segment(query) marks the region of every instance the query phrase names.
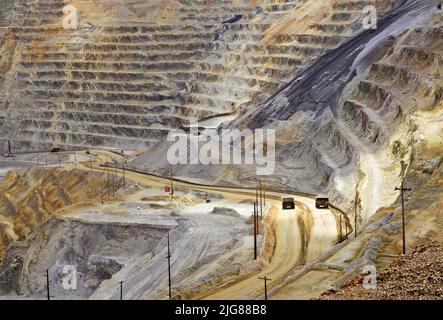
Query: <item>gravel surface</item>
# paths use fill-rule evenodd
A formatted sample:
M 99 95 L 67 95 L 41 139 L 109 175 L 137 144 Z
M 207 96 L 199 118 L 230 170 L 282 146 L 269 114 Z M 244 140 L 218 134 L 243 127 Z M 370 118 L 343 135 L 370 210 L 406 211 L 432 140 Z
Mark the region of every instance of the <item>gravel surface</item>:
M 380 272 L 377 278 L 377 289 L 364 289 L 362 283 L 362 278 L 357 279 L 346 287 L 339 290 L 340 291 L 331 290 L 322 295 L 321 299 L 330 300 L 353 300 L 358 299 L 381 300 L 443 300 L 443 249 L 442 245 L 436 242 L 417 247 L 415 251 L 401 258 L 384 271 Z

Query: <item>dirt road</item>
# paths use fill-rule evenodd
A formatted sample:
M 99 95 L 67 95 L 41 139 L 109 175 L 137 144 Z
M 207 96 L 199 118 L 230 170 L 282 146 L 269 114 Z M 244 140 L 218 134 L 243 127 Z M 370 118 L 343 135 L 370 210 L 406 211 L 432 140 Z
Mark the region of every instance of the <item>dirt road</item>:
M 259 277 L 267 277 L 272 280 L 269 284 L 270 289 L 281 282 L 298 267 L 309 260 L 313 259 L 336 243 L 338 236 L 336 219 L 330 210 L 319 210 L 315 208 L 315 201 L 311 198 L 298 195 L 293 195 L 297 203 L 296 210 L 281 210 L 281 197 L 287 195 L 274 192 L 267 192 L 267 202 L 270 208 L 268 213 L 272 213 L 275 221 L 272 225 L 275 243 L 269 263 L 263 267 L 261 271 L 238 280 L 196 295 L 193 299 L 225 299 L 258 298 L 263 295 L 263 281 Z M 174 187 L 221 194 L 226 198 L 238 202 L 255 199 L 255 189 L 233 188 L 200 185 L 183 181 L 174 181 Z M 141 186 L 162 188 L 170 185 L 170 179 L 126 170 L 125 175 L 127 179 L 137 183 Z M 90 171 L 91 163 L 86 162 L 79 165 Z M 91 169 L 103 171 L 103 168 L 94 163 Z M 99 162 L 104 160 L 103 153 L 98 157 Z M 122 175 L 121 169 L 117 174 Z

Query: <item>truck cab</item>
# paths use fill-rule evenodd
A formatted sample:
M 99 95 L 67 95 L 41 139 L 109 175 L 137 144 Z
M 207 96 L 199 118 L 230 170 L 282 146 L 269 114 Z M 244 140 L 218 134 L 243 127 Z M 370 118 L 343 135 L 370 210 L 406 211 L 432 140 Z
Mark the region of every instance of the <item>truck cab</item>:
M 285 210 L 290 210 L 295 209 L 295 201 L 294 197 L 290 196 L 284 196 L 286 197 L 282 197 L 282 209 Z
M 329 198 L 321 196 L 316 198 L 316 204 L 315 204 L 317 209 L 329 209 L 330 204 L 329 199 Z

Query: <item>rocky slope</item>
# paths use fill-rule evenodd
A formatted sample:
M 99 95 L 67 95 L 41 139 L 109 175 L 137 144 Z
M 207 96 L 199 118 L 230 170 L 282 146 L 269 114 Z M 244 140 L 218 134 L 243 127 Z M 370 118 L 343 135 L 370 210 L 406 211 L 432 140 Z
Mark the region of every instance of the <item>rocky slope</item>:
M 102 175 L 75 170 L 67 171 L 60 169 L 37 169 L 24 170 L 16 172 L 8 172 L 0 185 L 0 258 L 4 251 L 12 242 L 25 239 L 35 228 L 49 219 L 60 209 L 73 205 L 101 199 L 102 195 L 105 199 L 109 198 L 108 190 L 103 190 L 103 183 L 106 179 Z
M 25 298 L 42 299 L 46 297 L 46 269 L 50 277 L 50 294 L 52 299 L 85 299 L 116 300 L 120 298 L 120 281 L 124 281 L 124 299 L 162 299 L 167 297 L 168 278 L 167 273 L 167 234 L 169 234 L 171 253 L 171 272 L 174 298 L 182 296 L 185 287 L 188 295 L 209 286 L 222 284 L 224 279 L 233 279 L 241 273 L 246 273 L 257 268 L 257 264 L 250 264 L 252 243 L 250 235 L 252 225 L 248 221 L 250 204 L 230 206 L 230 202 L 212 195 L 213 203 L 206 204 L 202 193 L 176 191 L 174 205 L 170 203 L 169 196 L 161 189 L 132 187 L 138 191 L 121 200 L 115 198 L 102 204 L 96 203 L 66 208 L 37 226 L 27 237 L 11 244 L 0 267 L 0 295 L 4 298 Z M 65 286 L 66 267 L 75 267 L 75 289 Z M 243 215 L 246 208 L 247 217 Z M 234 208 L 240 210 L 240 215 Z
M 166 175 L 171 167 L 165 158 L 169 144 L 163 141 L 169 131 L 198 119 L 203 127 L 250 129 L 268 128 L 276 130 L 276 171 L 265 179 L 268 187 L 317 194 L 328 194 L 334 204 L 344 212 L 359 236 L 326 252 L 322 256 L 297 270 L 271 291 L 277 297 L 305 297 L 302 289 L 307 282 L 319 285 L 309 293 L 350 282 L 368 264 L 386 267 L 398 256 L 401 240 L 399 191 L 394 190 L 403 182 L 414 190 L 406 195 L 408 249 L 432 239 L 442 242 L 443 210 L 442 198 L 443 102 L 442 62 L 443 44 L 443 14 L 434 0 L 412 0 L 395 2 L 385 1 L 326 1 L 320 6 L 317 0 L 252 3 L 245 1 L 154 1 L 131 1 L 123 7 L 118 1 L 95 2 L 105 17 L 86 1 L 71 1 L 81 9 L 81 29 L 74 31 L 61 30 L 59 23 L 63 2 L 33 2 L 31 11 L 24 12 L 20 2 L 5 11 L 2 31 L 0 70 L 0 141 L 12 136 L 16 148 L 82 148 L 98 145 L 126 148 L 150 147 L 149 151 L 131 162 L 131 167 Z M 73 203 L 50 179 L 48 192 L 58 193 L 42 211 L 39 191 L 23 177 L 8 175 L 5 194 L 1 196 L 0 241 L 3 246 L 30 233 L 31 229 L 58 208 Z M 216 184 L 256 186 L 256 166 L 186 166 L 174 167 L 174 175 Z M 133 288 L 128 295 L 139 299 L 147 289 L 152 296 L 163 295 L 158 281 L 144 276 L 156 273 L 148 268 L 134 273 Z M 377 30 L 361 30 L 362 8 L 369 4 L 377 5 L 380 16 Z M 86 297 L 96 290 L 96 297 L 115 298 L 115 282 L 98 283 L 93 279 L 94 285 L 80 294 Z M 76 223 L 55 221 L 45 227 L 62 230 L 67 226 L 77 229 Z M 56 236 L 51 244 L 67 240 Z M 44 237 L 33 240 L 47 246 Z M 35 275 L 45 270 L 40 267 L 32 270 Z M 128 265 L 129 270 L 138 269 L 136 263 Z M 135 254 L 147 258 L 144 250 Z M 81 234 L 91 232 L 81 227 Z M 94 250 L 84 256 L 95 256 Z
M 126 1 L 124 5 L 119 1 L 61 0 L 46 1 L 30 0 L 19 2 L 6 13 L 2 50 L 7 54 L 1 73 L 0 92 L 5 92 L 0 110 L 2 139 L 12 138 L 16 149 L 48 149 L 55 145 L 67 148 L 81 148 L 101 145 L 130 148 L 149 147 L 165 137 L 169 130 L 188 125 L 190 121 L 212 119 L 211 127 L 236 117 L 268 97 L 314 61 L 319 54 L 336 46 L 361 27 L 362 7 L 373 3 L 382 12 L 390 6 L 378 0 L 349 4 L 342 0 L 326 1 L 321 11 L 315 12 L 311 5 L 317 1 L 184 1 Z M 81 17 L 78 30 L 66 30 L 62 28 L 63 8 L 67 3 L 76 7 Z
M 442 266 L 443 250 L 439 243 L 435 242 L 430 244 L 420 246 L 413 252 L 403 257 L 378 275 L 375 289 L 367 289 L 363 288 L 361 279 L 357 279 L 347 287 L 339 291 L 330 291 L 322 295 L 322 299 L 331 300 L 353 300 L 357 299 L 370 300 L 443 300 L 443 271 Z
M 442 102 L 441 53 L 441 24 L 442 14 L 437 9 L 435 1 L 408 1 L 379 19 L 379 29 L 372 31 L 363 31 L 339 47 L 324 54 L 309 68 L 257 108 L 251 108 L 242 116 L 228 124 L 228 128 L 276 128 L 276 148 L 277 162 L 274 174 L 266 178 L 270 186 L 316 193 L 329 193 L 334 203 L 347 212 L 351 222 L 357 214 L 357 228 L 365 224 L 379 208 L 392 205 L 399 197 L 395 189 L 408 174 L 413 174 L 412 166 L 428 165 L 431 170 L 438 169 L 442 158 L 435 153 L 441 150 L 441 109 Z M 186 166 L 176 171 L 178 175 L 208 178 L 216 183 L 248 183 L 255 186 L 255 166 L 214 166 L 208 169 L 197 166 Z M 168 164 L 157 160 L 165 158 L 166 145 L 161 145 L 134 162 L 134 166 L 163 173 Z M 417 154 L 416 149 L 429 149 L 429 154 Z M 415 163 L 419 157 L 424 164 Z

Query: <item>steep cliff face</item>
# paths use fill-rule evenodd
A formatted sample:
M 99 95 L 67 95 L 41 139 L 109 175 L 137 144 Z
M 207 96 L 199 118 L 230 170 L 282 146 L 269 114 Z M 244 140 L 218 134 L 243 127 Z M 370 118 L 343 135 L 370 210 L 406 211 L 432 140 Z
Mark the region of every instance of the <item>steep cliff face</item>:
M 322 104 L 327 108 L 320 108 L 322 94 L 329 91 L 316 91 L 314 87 L 310 90 L 302 80 L 302 89 L 307 91 L 305 97 L 314 97 L 315 104 L 293 95 L 291 86 L 282 93 L 290 101 L 282 108 L 274 108 L 275 101 L 269 103 L 274 107 L 264 116 L 259 114 L 249 123 L 253 126 L 269 117 L 283 117 L 305 131 L 298 143 L 294 141 L 282 147 L 280 155 L 284 155 L 283 166 L 278 166 L 282 175 L 290 168 L 286 163 L 296 167 L 307 167 L 304 172 L 296 172 L 284 182 L 300 190 L 311 190 L 316 193 L 329 191 L 331 198 L 347 212 L 353 222 L 357 213 L 359 225 L 365 223 L 380 207 L 388 207 L 397 200 L 399 193 L 395 190 L 405 178 L 412 184 L 407 178 L 420 167 L 427 166 L 430 170 L 429 175 L 441 164 L 441 158 L 434 153 L 442 149 L 441 112 L 442 99 L 441 54 L 442 50 L 441 33 L 441 15 L 433 2 L 426 6 L 414 9 L 368 42 L 363 50 L 351 63 L 352 80 L 348 83 L 339 97 L 332 81 L 326 86 L 319 85 L 319 90 L 329 90 L 330 101 Z M 327 72 L 319 78 L 323 79 L 331 73 Z M 280 131 L 280 123 L 272 125 Z M 434 151 L 423 152 L 423 148 Z M 290 97 L 296 97 L 292 102 Z M 419 182 L 415 187 L 420 188 Z
M 355 191 L 345 187 L 349 181 L 343 174 L 337 174 L 335 186 L 338 192 L 350 199 L 355 193 L 357 204 L 357 213 L 362 212 L 360 216 L 363 222 L 380 208 L 394 203 L 398 196 L 395 188 L 400 186 L 403 179 L 417 190 L 421 188 L 422 179 L 417 179 L 417 174 L 430 176 L 439 169 L 442 158 L 438 155 L 442 149 L 442 115 L 443 84 L 441 75 L 443 44 L 441 34 L 442 12 L 430 14 L 416 22 L 413 28 L 403 30 L 395 40 L 385 56 L 371 65 L 361 78 L 349 85 L 338 110 L 338 125 L 341 131 L 358 151 L 359 155 L 358 167 L 361 174 Z

